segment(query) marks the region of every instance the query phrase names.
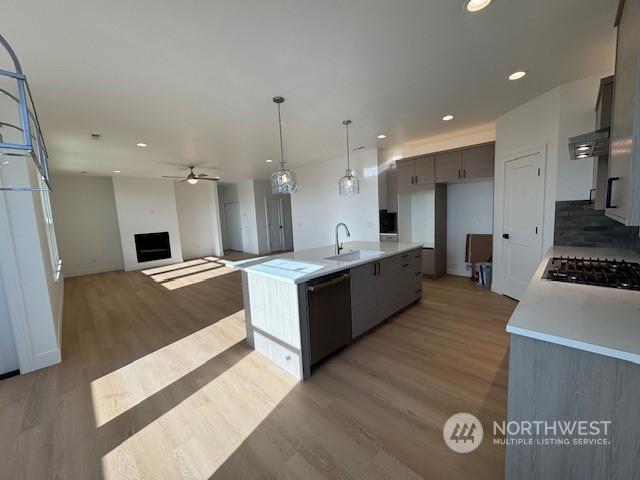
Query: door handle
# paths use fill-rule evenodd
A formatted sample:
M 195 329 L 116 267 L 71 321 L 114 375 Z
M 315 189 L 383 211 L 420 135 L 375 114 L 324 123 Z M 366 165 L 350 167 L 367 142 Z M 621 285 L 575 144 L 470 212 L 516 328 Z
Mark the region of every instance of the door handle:
M 463 178 L 466 178 L 466 169 L 463 169 L 462 174 Z
M 605 207 L 608 208 L 617 208 L 617 206 L 611 204 L 612 190 L 612 186 L 614 181 L 616 181 L 620 180 L 620 177 L 612 177 L 607 179 L 607 187 L 606 202 Z
M 458 179 L 461 179 L 461 171 L 462 170 L 458 169 Z
M 505 239 L 509 239 L 510 237 L 511 236 L 507 233 L 503 233 L 505 234 L 502 234 L 502 238 Z
M 323 283 L 316 285 L 308 286 L 308 292 L 315 292 L 323 289 L 343 282 L 347 280 L 351 277 L 351 273 L 347 273 L 340 276 Z

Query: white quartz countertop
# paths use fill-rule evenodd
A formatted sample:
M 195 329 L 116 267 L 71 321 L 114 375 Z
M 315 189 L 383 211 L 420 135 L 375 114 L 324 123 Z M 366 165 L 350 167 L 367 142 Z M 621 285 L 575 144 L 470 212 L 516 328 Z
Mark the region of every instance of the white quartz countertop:
M 573 284 L 547 280 L 542 278 L 551 256 L 570 256 L 614 259 L 635 262 L 640 262 L 640 254 L 627 250 L 606 249 L 575 247 L 552 247 L 539 267 L 507 325 L 507 332 L 616 358 L 640 364 L 640 292 L 603 287 Z
M 345 242 L 341 254 L 359 251 L 371 252 L 369 257 L 352 260 L 332 260 L 328 258 L 336 255 L 335 246 L 326 246 L 312 249 L 296 251 L 273 256 L 233 263 L 234 267 L 248 272 L 271 277 L 283 281 L 298 284 L 329 274 L 382 259 L 391 256 L 422 247 L 421 243 L 375 242 Z

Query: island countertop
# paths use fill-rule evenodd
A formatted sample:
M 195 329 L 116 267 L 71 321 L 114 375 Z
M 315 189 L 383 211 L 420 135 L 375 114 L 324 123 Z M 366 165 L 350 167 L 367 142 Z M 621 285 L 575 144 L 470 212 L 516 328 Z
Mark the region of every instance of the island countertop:
M 341 254 L 347 254 L 351 252 L 362 251 L 369 253 L 366 257 L 355 259 L 330 259 L 336 255 L 335 246 L 326 246 L 305 250 L 296 251 L 232 263 L 233 267 L 250 273 L 254 273 L 266 276 L 290 283 L 300 284 L 316 278 L 360 265 L 376 261 L 422 247 L 421 243 L 375 242 L 345 242 Z M 292 269 L 292 262 L 300 265 L 300 269 Z M 279 266 L 277 262 L 282 260 L 288 261 Z
M 553 256 L 599 257 L 634 262 L 640 261 L 640 254 L 629 250 L 571 247 L 553 247 L 547 254 L 534 275 L 524 295 L 509 321 L 506 328 L 507 332 L 616 358 L 640 364 L 640 292 L 613 288 L 558 282 L 542 278 L 549 260 Z

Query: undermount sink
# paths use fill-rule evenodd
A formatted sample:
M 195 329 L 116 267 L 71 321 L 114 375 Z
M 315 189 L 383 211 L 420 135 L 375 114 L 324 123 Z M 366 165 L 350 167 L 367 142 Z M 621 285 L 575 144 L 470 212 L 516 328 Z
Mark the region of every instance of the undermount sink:
M 361 260 L 378 256 L 383 254 L 383 251 L 369 250 L 354 250 L 337 255 L 325 258 L 326 260 L 343 261 L 352 261 Z

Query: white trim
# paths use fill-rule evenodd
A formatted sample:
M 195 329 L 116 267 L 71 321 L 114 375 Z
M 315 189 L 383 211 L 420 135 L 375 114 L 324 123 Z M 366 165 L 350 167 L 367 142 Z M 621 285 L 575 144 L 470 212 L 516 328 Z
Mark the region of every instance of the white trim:
M 57 321 L 57 327 L 56 331 L 57 339 L 58 350 L 61 351 L 62 333 L 62 328 L 64 305 L 64 280 L 60 284 L 60 298 L 56 321 Z
M 120 271 L 124 269 L 123 264 L 118 264 L 116 265 L 102 266 L 100 267 L 84 268 L 67 272 L 68 271 L 64 271 L 63 274 L 64 278 L 70 278 L 80 276 L 116 271 Z
M 60 348 L 56 348 L 45 352 L 41 352 L 33 356 L 33 360 L 34 370 L 44 368 L 61 362 L 61 352 Z

